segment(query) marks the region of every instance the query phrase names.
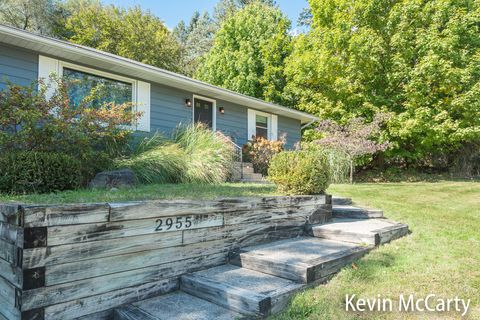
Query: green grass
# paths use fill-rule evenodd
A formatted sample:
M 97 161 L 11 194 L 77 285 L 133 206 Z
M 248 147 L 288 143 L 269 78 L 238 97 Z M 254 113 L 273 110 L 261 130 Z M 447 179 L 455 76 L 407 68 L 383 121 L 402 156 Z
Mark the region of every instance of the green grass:
M 223 183 L 221 184 L 163 184 L 141 185 L 134 188 L 124 189 L 119 189 L 114 191 L 97 189 L 84 189 L 46 194 L 14 195 L 10 195 L 0 194 L 0 202 L 15 202 L 44 204 L 67 203 L 98 202 L 107 202 L 136 200 L 177 199 L 181 198 L 188 199 L 211 199 L 219 197 L 239 197 L 248 196 L 277 195 L 274 185 L 238 183 Z
M 460 319 L 459 313 L 438 313 L 434 314 L 420 313 L 357 313 L 345 311 L 345 294 L 354 294 L 363 298 L 376 298 L 377 294 L 395 300 L 401 294 L 414 294 L 418 297 L 424 297 L 431 292 L 441 298 L 453 298 L 457 295 L 463 299 L 472 299 L 468 319 L 480 319 L 480 182 L 439 182 L 437 183 L 402 183 L 335 185 L 329 188 L 329 193 L 352 197 L 357 203 L 384 210 L 386 217 L 409 224 L 412 234 L 376 249 L 356 263 L 356 269 L 349 267 L 343 270 L 327 284 L 306 291 L 297 295 L 288 308 L 273 319 Z

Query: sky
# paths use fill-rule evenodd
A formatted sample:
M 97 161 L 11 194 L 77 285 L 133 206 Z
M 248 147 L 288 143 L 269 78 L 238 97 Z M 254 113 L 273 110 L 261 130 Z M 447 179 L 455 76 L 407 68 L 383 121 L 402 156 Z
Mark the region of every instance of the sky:
M 211 13 L 218 0 L 102 0 L 102 3 L 109 4 L 113 4 L 124 7 L 129 7 L 138 5 L 145 9 L 149 9 L 153 13 L 163 20 L 168 27 L 172 29 L 182 20 L 189 21 L 194 11 L 198 10 L 201 12 L 207 11 Z M 308 7 L 307 0 L 276 0 L 276 2 L 280 8 L 289 18 L 292 22 L 292 27 L 296 27 L 297 18 L 304 7 Z

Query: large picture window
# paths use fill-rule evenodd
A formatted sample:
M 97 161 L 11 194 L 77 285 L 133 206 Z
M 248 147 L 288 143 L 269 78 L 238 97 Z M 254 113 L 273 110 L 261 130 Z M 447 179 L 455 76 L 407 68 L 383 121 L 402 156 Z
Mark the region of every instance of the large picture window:
M 88 103 L 92 107 L 99 107 L 107 103 L 113 103 L 118 104 L 131 103 L 133 100 L 133 84 L 100 76 L 85 72 L 65 67 L 63 69 L 63 77 L 67 84 L 70 101 L 74 106 L 78 106 L 83 100 L 94 92 L 94 99 Z

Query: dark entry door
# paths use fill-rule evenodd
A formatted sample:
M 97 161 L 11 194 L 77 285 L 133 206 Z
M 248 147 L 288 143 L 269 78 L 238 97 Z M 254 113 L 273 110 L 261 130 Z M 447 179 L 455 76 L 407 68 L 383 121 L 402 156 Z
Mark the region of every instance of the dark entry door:
M 210 128 L 212 128 L 213 108 L 213 102 L 207 101 L 201 99 L 195 98 L 194 101 L 194 119 L 195 123 L 201 122 L 208 126 Z

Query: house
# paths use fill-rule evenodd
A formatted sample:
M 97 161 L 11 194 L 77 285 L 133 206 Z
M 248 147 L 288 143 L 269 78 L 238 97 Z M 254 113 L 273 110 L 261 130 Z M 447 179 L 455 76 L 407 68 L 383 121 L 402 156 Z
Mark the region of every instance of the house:
M 254 135 L 274 140 L 285 133 L 288 149 L 301 139 L 301 127 L 317 120 L 315 116 L 286 107 L 267 102 L 212 85 L 171 72 L 105 52 L 55 39 L 0 25 L 0 90 L 6 87 L 6 81 L 21 85 L 28 85 L 38 79 L 46 79 L 53 73 L 77 84 L 69 90 L 70 99 L 74 102 L 79 101 L 97 84 L 102 83 L 106 89 L 108 98 L 119 103 L 131 101 L 142 114 L 136 126 L 136 130 L 151 133 L 158 131 L 168 135 L 180 123 L 203 122 L 215 131 L 221 131 L 232 139 L 238 146 L 242 146 Z

